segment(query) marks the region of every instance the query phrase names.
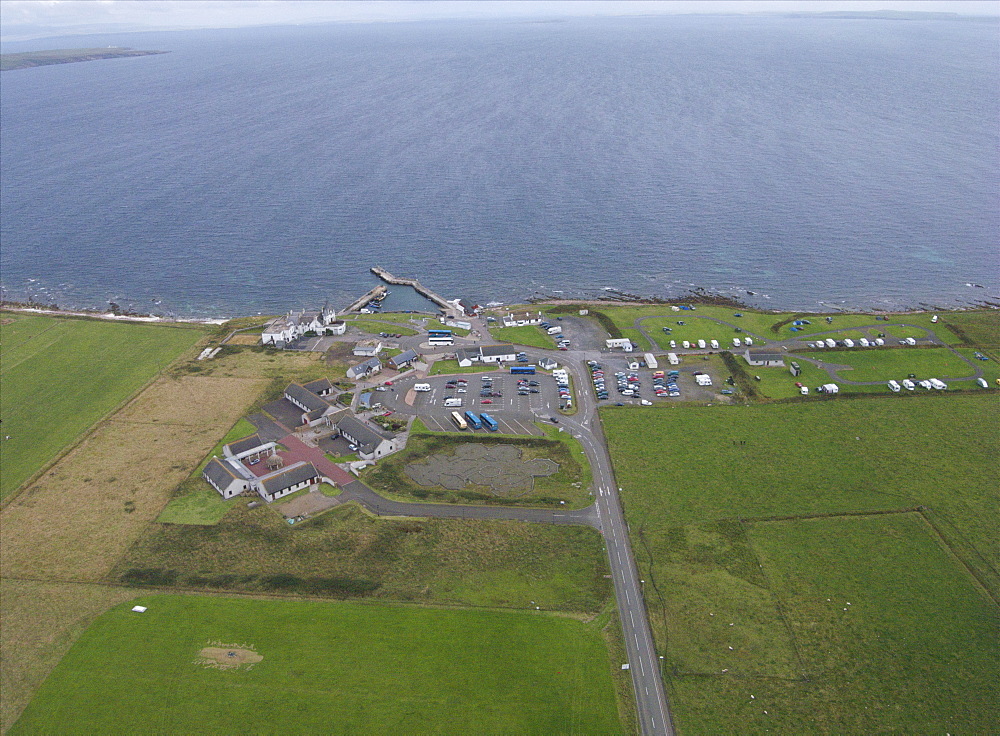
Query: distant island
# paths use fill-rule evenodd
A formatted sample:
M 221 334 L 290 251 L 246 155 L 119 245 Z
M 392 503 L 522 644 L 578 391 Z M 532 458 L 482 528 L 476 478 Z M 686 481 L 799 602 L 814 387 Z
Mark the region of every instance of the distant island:
M 0 54 L 0 71 L 7 71 L 48 65 L 69 63 L 113 58 L 132 57 L 166 53 L 166 51 L 146 51 L 123 47 L 107 47 L 102 48 L 64 49 L 26 52 L 18 53 Z

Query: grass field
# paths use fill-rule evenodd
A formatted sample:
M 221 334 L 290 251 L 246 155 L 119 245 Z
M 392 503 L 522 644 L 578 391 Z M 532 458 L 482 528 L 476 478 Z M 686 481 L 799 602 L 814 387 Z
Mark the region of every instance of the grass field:
M 1000 313 L 996 310 L 984 310 L 980 311 L 957 312 L 941 315 L 941 319 L 945 324 L 956 328 L 954 332 L 959 332 L 966 336 L 971 343 L 992 351 L 1000 350 Z
M 932 732 L 987 733 L 1000 716 L 1000 667 L 997 646 L 1000 552 L 1000 473 L 992 459 L 1000 448 L 1000 400 L 987 396 L 917 396 L 906 402 L 880 398 L 758 406 L 690 407 L 673 411 L 605 409 L 602 415 L 624 501 L 655 634 L 664 660 L 678 733 L 780 732 L 787 733 Z M 881 511 L 896 513 L 862 518 L 850 514 Z
M 849 380 L 863 382 L 873 381 L 886 382 L 891 379 L 900 381 L 912 373 L 920 380 L 933 377 L 944 379 L 955 378 L 966 378 L 974 375 L 975 369 L 947 348 L 910 348 L 888 349 L 887 348 L 843 351 L 810 351 L 803 354 L 826 363 L 849 365 L 853 368 L 838 371 L 838 375 Z M 971 388 L 970 382 L 959 382 L 951 388 Z
M 598 630 L 575 620 L 517 612 L 462 611 L 362 605 L 157 595 L 135 600 L 149 609 L 140 616 L 123 604 L 103 615 L 83 635 L 45 683 L 10 733 L 252 733 L 265 729 L 293 733 L 620 733 L 608 654 Z M 262 657 L 252 667 L 224 670 L 198 663 L 202 647 L 239 646 Z
M 556 506 L 565 501 L 565 508 L 583 508 L 594 501 L 589 491 L 591 476 L 589 465 L 577 440 L 551 426 L 541 425 L 546 434 L 545 438 L 492 434 L 470 438 L 449 433 L 428 432 L 422 423 L 413 427 L 405 450 L 386 458 L 364 472 L 363 478 L 374 489 L 388 497 L 404 501 L 422 501 L 468 504 L 484 504 L 542 506 Z M 405 465 L 435 453 L 451 454 L 461 446 L 470 443 L 487 445 L 515 445 L 522 450 L 521 461 L 546 457 L 559 465 L 559 471 L 553 475 L 535 478 L 533 490 L 525 495 L 512 498 L 497 497 L 488 487 L 470 486 L 461 491 L 451 491 L 439 486 L 423 487 L 405 475 Z
M 109 582 L 204 589 L 318 595 L 326 597 L 365 597 L 456 605 L 526 608 L 534 601 L 544 610 L 597 613 L 608 601 L 612 593 L 600 535 L 590 528 L 507 522 L 443 520 L 394 520 L 373 518 L 354 504 L 338 507 L 292 528 L 268 507 L 248 508 L 240 502 L 215 526 L 155 524 L 149 526 L 106 578 Z
M 4 423 L 2 447 L 3 462 L 0 471 L 0 498 L 6 498 L 102 417 L 106 415 L 206 334 L 200 329 L 4 313 L 0 330 L 3 390 L 0 399 Z
M 33 693 L 94 619 L 113 606 L 136 596 L 140 591 L 107 586 L 72 583 L 56 583 L 1 578 L 0 584 L 0 649 L 3 655 L 0 659 L 0 731 L 5 733 L 31 699 Z
M 495 327 L 490 329 L 490 333 L 496 340 L 521 345 L 550 349 L 555 348 L 555 340 L 537 326 L 526 325 L 521 327 Z
M 463 337 L 470 334 L 470 330 L 452 326 L 449 326 L 438 320 L 434 319 L 428 319 L 426 325 L 426 329 L 431 330 L 436 329 L 451 330 L 454 335 Z
M 384 332 L 409 336 L 418 334 L 417 330 L 410 327 L 392 322 L 387 322 L 370 319 L 347 319 L 346 322 L 348 326 L 354 327 L 364 332 L 377 335 Z
M 92 432 L 83 441 L 13 499 L 0 516 L 0 533 L 3 539 L 0 575 L 36 577 L 41 573 L 52 579 L 92 580 L 105 574 L 148 524 L 159 515 L 172 493 L 252 402 L 264 385 L 260 380 L 193 376 L 178 378 L 163 376 Z

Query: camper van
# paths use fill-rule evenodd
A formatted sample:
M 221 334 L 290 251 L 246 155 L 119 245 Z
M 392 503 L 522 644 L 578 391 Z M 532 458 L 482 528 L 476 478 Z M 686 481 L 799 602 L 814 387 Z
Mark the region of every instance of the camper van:
M 861 338 L 859 341 L 860 346 L 863 347 L 869 347 L 871 343 L 869 342 L 867 338 Z
M 712 349 L 719 349 L 719 344 L 717 340 L 713 339 L 710 341 L 710 345 Z
M 911 337 L 905 338 L 906 345 L 913 346 L 917 344 L 915 339 Z
M 447 398 L 444 402 L 444 407 L 461 407 L 463 402 L 462 398 Z
M 685 349 L 690 349 L 691 345 L 689 341 L 682 341 L 682 347 Z
M 428 392 L 432 390 L 430 384 L 424 383 L 419 383 L 414 385 L 414 391 L 419 392 Z
M 908 379 L 905 379 L 901 382 L 903 387 L 909 391 L 915 390 L 915 386 L 914 382 Z
M 733 346 L 739 348 L 737 347 L 741 347 L 742 343 L 740 338 L 733 338 Z
M 844 347 L 851 348 L 853 348 L 855 345 L 854 341 L 850 339 L 844 339 L 843 344 L 844 342 Z
M 874 345 L 877 346 L 884 346 L 885 342 L 883 338 L 876 338 L 874 341 Z
M 702 339 L 698 339 L 697 344 L 699 349 L 705 349 L 706 347 L 706 342 Z
M 680 361 L 678 357 L 675 353 L 668 353 L 667 357 L 670 365 L 678 365 Z
M 900 385 L 894 380 L 890 380 L 887 385 L 890 390 L 895 393 L 900 392 Z
M 670 340 L 670 348 L 672 349 L 676 349 L 677 345 L 675 340 Z
M 831 338 L 826 338 L 825 343 L 828 348 L 832 348 L 836 347 L 836 342 L 835 340 Z
M 753 346 L 754 343 L 752 338 L 748 336 L 744 338 L 744 342 L 746 346 Z

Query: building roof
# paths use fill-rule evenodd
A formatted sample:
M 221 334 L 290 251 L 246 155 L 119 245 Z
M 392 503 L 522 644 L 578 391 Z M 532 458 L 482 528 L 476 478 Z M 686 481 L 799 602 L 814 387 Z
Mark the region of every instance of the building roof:
M 414 350 L 409 349 L 398 355 L 390 358 L 390 362 L 396 367 L 412 361 L 416 359 L 418 355 Z
M 240 480 L 228 467 L 216 457 L 213 457 L 205 467 L 202 474 L 212 485 L 220 489 L 225 489 L 235 480 Z
M 319 473 L 312 463 L 306 462 L 290 467 L 262 480 L 261 483 L 266 495 L 274 495 L 304 481 L 311 480 L 319 477 Z
M 341 420 L 337 425 L 342 434 L 350 436 L 363 452 L 372 452 L 383 441 L 391 439 L 391 436 L 386 436 L 376 431 L 360 420 L 352 416 L 348 416 Z
M 784 361 L 784 354 L 779 352 L 767 351 L 763 351 L 757 352 L 748 350 L 745 354 L 748 361 Z
M 330 406 L 329 402 L 313 393 L 304 386 L 297 383 L 291 383 L 285 390 L 284 394 L 289 399 L 305 408 L 305 411 L 310 412 L 318 410 L 327 410 Z
M 518 351 L 513 346 L 507 345 L 489 345 L 487 346 L 482 346 L 478 349 L 478 353 L 483 356 L 495 357 L 505 355 L 516 355 Z
M 476 361 L 480 357 L 479 348 L 462 348 L 455 351 L 456 359 L 457 361 L 468 360 Z
M 261 439 L 259 435 L 255 434 L 235 441 L 226 445 L 229 451 L 234 455 L 238 455 L 242 453 L 251 451 L 259 447 L 263 447 L 269 443 Z
M 379 358 L 371 358 L 354 366 L 350 369 L 355 375 L 377 369 L 382 367 Z
M 328 378 L 323 378 L 304 384 L 304 387 L 311 392 L 318 395 L 322 391 L 332 391 L 333 385 Z

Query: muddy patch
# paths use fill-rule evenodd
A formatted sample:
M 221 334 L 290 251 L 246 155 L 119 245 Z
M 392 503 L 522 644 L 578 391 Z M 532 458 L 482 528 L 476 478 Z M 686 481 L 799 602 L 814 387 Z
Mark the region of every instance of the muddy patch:
M 201 649 L 196 664 L 206 667 L 225 670 L 241 668 L 250 669 L 264 657 L 246 645 L 238 646 L 223 646 L 207 646 Z M 217 641 L 212 644 L 219 644 Z

